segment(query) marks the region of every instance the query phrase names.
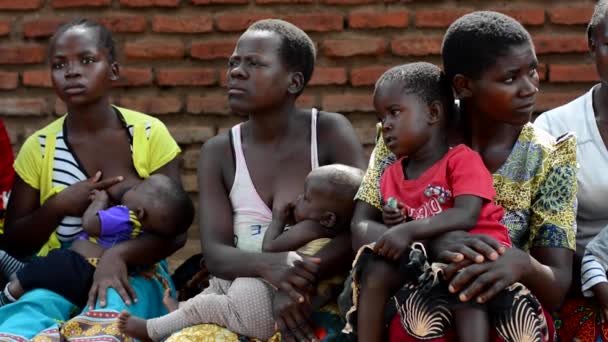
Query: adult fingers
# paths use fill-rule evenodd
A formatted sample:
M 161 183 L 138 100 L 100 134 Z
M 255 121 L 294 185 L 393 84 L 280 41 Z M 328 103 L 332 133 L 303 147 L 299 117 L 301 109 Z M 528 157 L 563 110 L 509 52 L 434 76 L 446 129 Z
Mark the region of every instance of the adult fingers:
M 289 296 L 290 298 L 298 303 L 302 303 L 305 299 L 303 295 L 299 292 L 288 282 L 281 282 L 279 288 Z
M 316 276 L 319 270 L 321 259 L 315 257 L 303 256 L 302 260 L 296 260 L 293 264 L 299 267 L 302 268 Z
M 505 288 L 510 285 L 503 279 L 499 279 L 499 280 L 494 282 L 490 287 L 490 288 L 485 291 L 479 295 L 477 297 L 477 302 L 480 303 L 486 303 L 490 300 L 501 291 L 505 289 Z
M 89 182 L 95 183 L 99 181 L 101 179 L 102 173 L 101 171 L 97 171 L 94 176 L 89 179 L 91 181 Z
M 93 188 L 98 190 L 101 189 L 106 189 L 120 182 L 124 179 L 123 176 L 117 176 L 110 178 L 106 179 L 96 182 L 93 186 Z
M 449 288 L 450 292 L 454 293 L 459 291 L 462 289 L 474 279 L 478 277 L 482 273 L 486 271 L 489 266 L 486 264 L 474 264 L 464 268 L 453 277 L 450 283 Z
M 315 339 L 314 330 L 312 325 L 307 314 L 295 307 L 292 312 L 295 323 L 295 328 L 291 329 L 295 336 L 299 337 L 303 337 L 303 340 L 307 341 L 311 341 Z
M 476 250 L 465 245 L 461 245 L 457 252 L 462 254 L 466 258 L 478 263 L 483 262 L 484 258 L 484 256 L 476 251 Z
M 288 331 L 288 334 L 293 337 L 293 340 L 298 341 L 302 341 L 306 338 L 305 337 L 297 327 L 297 324 L 295 319 L 292 315 L 291 309 L 283 314 L 283 318 L 286 326 L 286 331 Z
M 466 267 L 474 263 L 473 262 L 473 261 L 469 259 L 464 259 L 459 262 L 455 262 L 449 263 L 443 270 L 445 280 L 446 279 L 451 279 L 457 272 Z
M 476 235 L 472 242 L 472 247 L 480 253 L 490 260 L 496 260 L 499 256 L 505 252 L 505 247 L 501 245 L 498 241 L 490 237 L 483 235 Z
M 462 253 L 447 251 L 443 251 L 438 255 L 438 259 L 446 263 L 457 263 L 463 261 L 461 260 L 466 260 L 464 255 Z
M 311 291 L 313 287 L 313 283 L 304 278 L 297 275 L 291 275 L 287 277 L 287 281 L 299 292 L 303 292 L 305 293 Z
M 491 272 L 485 272 L 474 279 L 464 290 L 460 292 L 459 297 L 460 301 L 468 301 L 475 297 L 479 294 L 485 289 L 491 286 L 496 282 L 498 277 L 495 273 Z
M 129 280 L 128 276 L 126 276 L 122 279 L 122 283 L 127 292 L 129 297 L 133 300 L 134 304 L 138 302 L 138 298 L 136 292 L 129 282 Z M 169 296 L 171 295 L 170 291 L 169 292 Z M 169 290 L 171 290 L 170 289 L 166 289 Z
M 98 284 L 96 284 L 94 283 L 91 287 L 89 294 L 87 304 L 87 308 L 88 306 L 89 310 L 94 310 L 97 299 Z
M 295 341 L 291 332 L 287 326 L 283 317 L 279 317 L 276 319 L 276 323 L 277 327 L 281 334 L 281 341 L 291 342 Z

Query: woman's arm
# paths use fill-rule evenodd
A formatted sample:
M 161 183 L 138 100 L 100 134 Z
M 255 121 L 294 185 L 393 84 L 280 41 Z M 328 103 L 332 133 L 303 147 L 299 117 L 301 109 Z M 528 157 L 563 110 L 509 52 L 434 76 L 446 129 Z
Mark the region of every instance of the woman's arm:
M 92 190 L 105 189 L 121 181 L 122 176 L 101 180 L 101 172 L 97 172 L 92 178 L 74 184 L 45 201 L 43 205 L 40 205 L 40 192 L 28 185 L 17 175 L 8 209 L 4 228 L 5 232 L 1 239 L 2 248 L 14 256 L 26 257 L 36 253 L 48 240 L 50 236 L 65 216 L 81 216 L 89 204 L 89 195 Z
M 354 214 L 351 222 L 352 244 L 352 248 L 355 252 L 364 245 L 374 242 L 387 231 L 387 227 L 379 222 L 382 220 L 381 215 L 381 210 L 362 200 L 357 200 L 355 204 Z
M 233 279 L 237 277 L 261 277 L 268 281 L 275 286 L 286 290 L 295 298 L 302 301 L 306 291 L 299 292 L 296 288 L 306 289 L 315 278 L 318 266 L 313 259 L 302 257 L 293 252 L 285 253 L 260 253 L 243 251 L 234 246 L 233 210 L 228 197 L 229 187 L 225 182 L 222 167 L 226 162 L 226 156 L 231 155 L 229 137 L 226 133 L 215 137 L 208 141 L 202 148 L 200 161 L 198 167 L 199 191 L 199 211 L 202 247 L 208 269 L 213 275 L 226 279 Z

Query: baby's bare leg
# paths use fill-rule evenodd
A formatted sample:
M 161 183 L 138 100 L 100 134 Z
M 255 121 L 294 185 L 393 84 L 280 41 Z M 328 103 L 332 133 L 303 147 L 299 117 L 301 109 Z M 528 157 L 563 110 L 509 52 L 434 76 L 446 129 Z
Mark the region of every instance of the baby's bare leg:
M 453 314 L 456 331 L 460 342 L 485 342 L 489 341 L 490 335 L 489 331 L 490 327 L 489 318 L 485 306 L 473 304 L 471 305 L 463 304 L 452 310 Z
M 373 255 L 363 266 L 360 284 L 360 292 L 357 311 L 357 332 L 359 341 L 379 341 L 384 340 L 384 312 L 386 304 L 389 299 L 404 283 L 406 279 L 404 275 L 398 272 L 398 265 L 386 260 L 381 257 Z

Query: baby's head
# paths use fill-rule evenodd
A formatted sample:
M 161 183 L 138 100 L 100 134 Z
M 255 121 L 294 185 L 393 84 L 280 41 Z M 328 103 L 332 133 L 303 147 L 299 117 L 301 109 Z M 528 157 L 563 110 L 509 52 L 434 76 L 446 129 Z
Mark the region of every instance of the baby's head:
M 161 235 L 165 234 L 174 235 L 182 233 L 186 231 L 192 223 L 194 216 L 194 208 L 191 200 L 187 193 L 183 190 L 181 186 L 165 175 L 159 174 L 155 174 L 145 179 L 125 193 L 122 199 L 122 204 L 126 206 L 135 213 L 145 230 Z
M 350 222 L 354 206 L 354 197 L 362 181 L 363 171 L 353 167 L 337 164 L 333 164 L 320 167 L 313 170 L 309 173 L 305 180 L 304 193 L 298 196 L 295 203 L 294 212 L 294 218 L 296 222 L 304 220 L 311 220 L 316 221 L 325 227 L 330 229 L 342 227 Z
M 443 134 L 443 132 L 433 132 L 438 130 L 442 130 L 454 103 L 450 84 L 440 68 L 432 64 L 424 62 L 418 62 L 398 66 L 390 69 L 384 73 L 376 83 L 374 95 L 374 106 L 383 128 L 383 136 L 386 146 L 395 154 L 400 157 L 412 155 L 426 144 L 432 134 Z

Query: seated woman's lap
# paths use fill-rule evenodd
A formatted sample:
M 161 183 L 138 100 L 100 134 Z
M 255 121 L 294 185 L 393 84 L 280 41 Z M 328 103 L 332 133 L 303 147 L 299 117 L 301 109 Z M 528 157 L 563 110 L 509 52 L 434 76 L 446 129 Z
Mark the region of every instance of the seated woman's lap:
M 57 329 L 61 326 L 61 336 L 68 339 L 89 336 L 97 336 L 99 332 L 108 335 L 119 335 L 116 324 L 116 319 L 122 310 L 126 310 L 135 315 L 146 318 L 158 317 L 167 313 L 162 301 L 165 288 L 169 287 L 173 289 L 173 285 L 170 279 L 166 263 L 162 262 L 156 268 L 154 275 L 140 275 L 130 277 L 130 283 L 138 297 L 138 302 L 128 306 L 124 302 L 118 293 L 112 287 L 107 290 L 107 305 L 104 309 L 97 306 L 96 310 L 90 311 L 86 308 L 79 314 L 73 317 L 77 312 L 77 307 L 72 304 L 60 295 L 44 289 L 36 289 L 27 293 L 16 302 L 0 308 L 0 317 L 10 317 L 6 320 L 0 319 L 0 337 L 9 336 L 15 339 L 24 338 L 28 339 L 40 334 L 48 336 L 59 337 Z M 61 325 L 57 322 L 66 322 Z

